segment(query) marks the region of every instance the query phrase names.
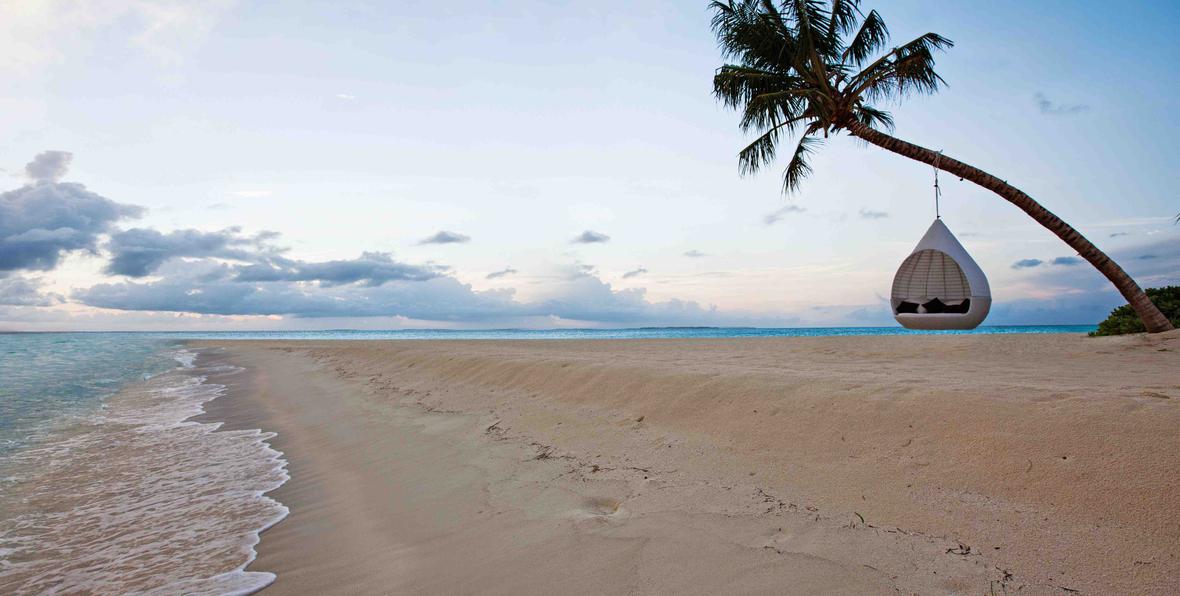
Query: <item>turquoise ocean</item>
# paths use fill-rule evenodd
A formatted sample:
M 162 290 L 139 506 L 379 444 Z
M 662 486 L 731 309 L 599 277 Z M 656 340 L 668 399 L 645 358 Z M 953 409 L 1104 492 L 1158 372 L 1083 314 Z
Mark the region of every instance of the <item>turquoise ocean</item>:
M 288 479 L 282 454 L 270 448 L 266 429 L 221 431 L 218 423 L 192 421 L 207 402 L 224 394 L 235 369 L 211 350 L 203 353 L 184 345 L 187 339 L 414 340 L 481 339 L 516 340 L 727 338 L 913 334 L 900 328 L 805 328 L 791 329 L 678 327 L 674 328 L 526 330 L 439 330 L 169 333 L 0 333 L 0 593 L 141 593 L 246 594 L 262 588 L 275 579 L 271 574 L 243 571 L 253 558 L 259 532 L 285 517 L 287 509 L 264 495 Z M 957 334 L 1088 333 L 1094 326 L 995 326 Z

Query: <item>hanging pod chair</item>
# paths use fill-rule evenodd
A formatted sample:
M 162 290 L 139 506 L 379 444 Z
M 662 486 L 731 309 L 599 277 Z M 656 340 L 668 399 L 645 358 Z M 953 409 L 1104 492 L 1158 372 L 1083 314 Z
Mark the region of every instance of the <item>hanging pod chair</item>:
M 924 330 L 963 330 L 975 328 L 984 320 L 990 310 L 991 300 L 989 284 L 983 272 L 941 220 L 936 218 L 908 258 L 900 266 L 893 280 L 891 300 L 892 311 L 896 320 L 905 328 Z

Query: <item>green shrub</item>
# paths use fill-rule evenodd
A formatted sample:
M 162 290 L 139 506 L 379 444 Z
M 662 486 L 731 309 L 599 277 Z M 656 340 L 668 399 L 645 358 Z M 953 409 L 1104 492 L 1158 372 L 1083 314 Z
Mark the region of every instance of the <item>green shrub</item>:
M 1129 304 L 1117 308 L 1112 311 L 1108 318 L 1100 323 L 1097 330 L 1089 335 L 1093 336 L 1103 336 L 1145 332 L 1146 330 L 1140 319 Z M 1166 286 L 1168 287 L 1146 289 L 1146 294 L 1163 313 L 1176 327 L 1180 328 L 1180 286 Z

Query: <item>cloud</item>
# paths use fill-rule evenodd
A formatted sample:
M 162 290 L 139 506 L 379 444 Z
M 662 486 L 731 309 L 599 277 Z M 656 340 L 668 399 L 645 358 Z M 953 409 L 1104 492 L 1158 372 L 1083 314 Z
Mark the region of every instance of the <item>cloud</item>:
M 581 234 L 573 239 L 570 243 L 581 244 L 605 243 L 610 240 L 610 236 L 602 233 L 590 230 L 586 230 Z
M 751 320 L 740 315 L 731 318 L 693 302 L 677 300 L 650 302 L 642 289 L 616 290 L 592 274 L 592 267 L 578 264 L 571 267 L 577 272 L 548 287 L 546 294 L 531 302 L 515 301 L 512 290 L 477 291 L 447 275 L 423 280 L 396 280 L 380 285 L 361 284 L 343 285 L 306 284 L 288 280 L 252 281 L 226 274 L 225 266 L 209 260 L 184 263 L 172 261 L 160 268 L 161 279 L 149 283 L 125 282 L 101 284 L 75 292 L 72 298 L 88 306 L 128 311 L 180 312 L 219 315 L 282 315 L 302 318 L 347 317 L 404 317 L 415 320 L 494 324 L 499 321 L 554 318 L 600 324 L 623 325 L 746 324 Z
M 1180 236 L 1110 251 L 1110 257 L 1117 262 L 1144 288 L 1180 284 Z M 1058 296 L 1078 296 L 1084 298 L 1083 302 L 1104 304 L 1103 317 L 1113 307 L 1124 303 L 1108 280 L 1089 265 L 1075 267 L 1042 267 L 1031 274 L 1028 282 L 1045 291 L 1049 291 Z M 1147 260 L 1136 258 L 1147 254 L 1158 256 Z M 1114 306 L 1106 306 L 1113 300 Z
M 25 170 L 27 176 L 35 182 L 55 183 L 65 176 L 73 157 L 72 153 L 64 151 L 49 150 L 41 153 L 34 157 L 32 161 L 26 165 Z
M 648 273 L 648 270 L 642 267 L 639 267 L 635 269 L 624 273 L 622 276 L 623 279 L 630 279 Z
M 80 250 L 96 252 L 99 235 L 106 233 L 121 219 L 140 216 L 144 211 L 141 207 L 117 203 L 88 190 L 81 184 L 56 182 L 65 172 L 69 159 L 60 152 L 47 152 L 40 155 L 25 168 L 28 174 L 36 179 L 35 183 L 0 194 L 0 272 L 18 269 L 49 270 L 55 268 L 65 253 Z
M 1053 265 L 1068 266 L 1073 266 L 1081 264 L 1084 262 L 1081 258 L 1069 256 L 1055 258 L 1052 262 Z
M 507 268 L 498 271 L 492 272 L 486 275 L 486 279 L 496 279 L 503 278 L 508 276 L 517 274 L 519 272 L 517 270 L 511 267 L 505 267 Z
M 342 93 L 338 93 L 335 97 L 342 100 L 349 101 L 357 99 L 357 96 L 349 94 Z
M 1110 234 L 1109 237 L 1112 238 L 1131 235 L 1127 232 L 1116 232 Z
M 391 281 L 423 281 L 442 276 L 447 268 L 440 266 L 413 265 L 396 261 L 389 253 L 366 252 L 357 258 L 315 262 L 293 259 L 283 256 L 285 249 L 270 244 L 279 234 L 266 231 L 253 235 L 242 235 L 240 228 L 235 227 L 213 232 L 205 232 L 189 229 L 164 234 L 152 229 L 137 228 L 113 233 L 106 247 L 112 256 L 104 271 L 109 274 L 142 277 L 156 273 L 166 264 L 177 259 L 217 259 L 213 266 L 205 268 L 204 281 L 230 280 L 237 282 L 288 282 L 313 283 L 325 287 L 352 284 L 379 286 Z M 233 261 L 237 263 L 227 264 L 220 261 Z
M 195 263 L 172 262 L 160 270 L 164 277 L 157 282 L 100 284 L 74 293 L 73 298 L 87 305 L 118 310 L 180 312 L 226 315 L 290 315 L 300 317 L 322 317 L 337 316 L 360 317 L 399 315 L 414 318 L 471 320 L 510 309 L 510 291 L 476 292 L 453 278 L 435 275 L 426 279 L 402 280 L 354 285 L 341 283 L 308 284 L 303 281 L 360 279 L 367 275 L 374 277 L 402 277 L 400 272 L 342 273 L 350 268 L 347 262 L 329 262 L 293 270 L 283 270 L 264 275 L 253 274 L 226 276 L 223 268 L 209 260 Z M 390 265 L 380 256 L 369 254 L 357 260 L 379 266 Z
M 12 277 L 6 278 L 0 277 L 0 305 L 11 306 L 50 306 L 64 302 L 64 297 L 54 293 L 42 293 L 39 288 L 43 285 L 40 281 L 21 277 Z
M 235 227 L 213 232 L 203 232 L 192 229 L 179 230 L 164 234 L 152 229 L 136 228 L 113 233 L 105 247 L 111 254 L 111 258 L 104 270 L 108 274 L 141 277 L 149 275 L 170 259 L 178 258 L 213 257 L 243 261 L 256 261 L 265 254 L 276 254 L 278 249 L 266 248 L 263 243 L 273 237 L 268 233 L 250 237 L 240 236 L 240 228 Z
M 890 217 L 890 213 L 882 211 L 877 211 L 865 209 L 861 209 L 859 212 L 859 216 L 863 219 L 881 219 Z
M 690 258 L 700 258 L 708 256 L 707 254 L 695 249 L 693 249 L 683 253 L 683 256 Z
M 365 252 L 358 258 L 354 259 L 313 262 L 294 260 L 276 256 L 270 258 L 264 263 L 248 265 L 231 269 L 235 282 L 316 282 L 322 286 L 327 287 L 358 283 L 371 287 L 376 287 L 392 281 L 424 281 L 441 277 L 445 271 L 442 267 L 413 265 L 395 261 L 389 253 Z
M 1076 114 L 1088 111 L 1091 108 L 1085 104 L 1061 104 L 1053 102 L 1041 93 L 1037 92 L 1034 97 L 1041 114 L 1052 115 Z
M 1049 293 L 1049 297 L 1012 300 L 1000 300 L 994 303 L 987 324 L 1005 325 L 1054 324 L 1095 324 L 1105 318 L 1112 309 L 1126 303 L 1109 281 L 1091 266 L 1039 268 L 1033 273 L 1030 283 Z M 1110 256 L 1124 266 L 1127 272 L 1144 288 L 1180 284 L 1180 237 L 1133 248 L 1113 251 Z M 1144 261 L 1133 258 L 1144 251 L 1162 255 L 1158 258 Z
M 597 268 L 593 265 L 577 262 L 563 268 L 565 274 L 560 277 L 566 280 L 573 280 L 585 277 L 597 275 Z
M 665 302 L 653 303 L 646 300 L 646 289 L 636 288 L 616 291 L 607 283 L 594 276 L 586 275 L 557 286 L 548 296 L 534 302 L 521 304 L 521 308 L 530 314 L 556 316 L 564 319 L 634 325 L 672 325 L 721 323 L 721 318 L 714 308 L 705 308 L 694 302 L 673 299 Z
M 1133 257 L 1138 260 L 1150 260 L 1159 258 L 1159 256 L 1155 254 L 1147 253 L 1149 254 L 1143 254 Z
M 1038 267 L 1045 262 L 1039 259 L 1031 258 L 1029 259 L 1022 259 L 1014 263 L 1011 267 L 1014 269 L 1022 269 Z
M 795 205 L 787 205 L 779 209 L 764 216 L 763 221 L 765 225 L 770 226 L 775 224 L 782 220 L 788 215 L 794 213 L 800 213 L 805 211 L 805 208 Z
M 434 244 L 443 244 L 464 243 L 469 242 L 471 238 L 469 236 L 459 233 L 442 230 L 418 242 L 419 245 Z

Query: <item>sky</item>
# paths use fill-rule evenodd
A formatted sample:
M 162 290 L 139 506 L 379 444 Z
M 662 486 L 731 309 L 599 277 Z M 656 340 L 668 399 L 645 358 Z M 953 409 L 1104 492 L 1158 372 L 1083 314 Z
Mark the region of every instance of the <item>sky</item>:
M 800 192 L 783 195 L 779 163 L 752 176 L 739 176 L 736 153 L 750 140 L 738 130 L 738 116 L 711 97 L 711 79 L 720 59 L 706 2 L 312 2 L 0 0 L 0 318 L 0 330 L 626 327 L 660 325 L 834 326 L 893 325 L 887 300 L 893 274 L 933 219 L 932 169 L 844 136 L 827 140 Z M 890 105 L 898 136 L 974 164 L 1023 189 L 1111 254 L 1146 288 L 1180 283 L 1180 197 L 1173 139 L 1180 137 L 1173 101 L 1180 86 L 1179 4 L 1166 2 L 1043 1 L 946 2 L 930 0 L 864 1 L 861 7 L 881 11 L 897 44 L 934 30 L 956 42 L 936 63 L 948 86 L 939 93 Z M 986 324 L 1096 324 L 1122 301 L 1111 285 L 1052 234 L 990 192 L 944 174 L 942 216 L 989 277 L 995 305 Z

